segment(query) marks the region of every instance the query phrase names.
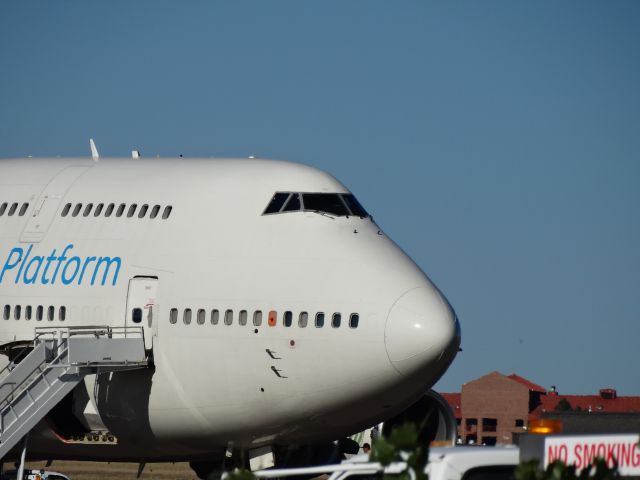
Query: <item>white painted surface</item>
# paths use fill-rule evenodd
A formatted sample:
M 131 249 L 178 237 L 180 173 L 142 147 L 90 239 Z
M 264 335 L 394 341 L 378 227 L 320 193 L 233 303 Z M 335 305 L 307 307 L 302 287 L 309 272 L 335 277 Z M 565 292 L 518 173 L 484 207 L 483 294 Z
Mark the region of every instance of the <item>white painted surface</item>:
M 252 159 L 126 159 L 0 159 L 0 202 L 30 201 L 64 168 L 90 168 L 65 192 L 53 221 L 39 241 L 33 245 L 28 261 L 60 254 L 70 244 L 66 257 L 76 256 L 87 270 L 81 282 L 79 273 L 68 286 L 51 278 L 57 261 L 33 274 L 37 265 L 18 273 L 14 248 L 28 249 L 19 239 L 34 206 L 23 216 L 0 216 L 0 265 L 5 271 L 0 283 L 0 305 L 67 306 L 65 325 L 123 325 L 130 312 L 127 303 L 129 285 L 137 275 L 158 277 L 152 310 L 151 335 L 155 369 L 147 374 L 115 374 L 96 383 L 96 405 L 104 422 L 121 441 L 105 453 L 79 449 L 77 455 L 105 458 L 115 455 L 155 458 L 206 455 L 212 448 L 232 443 L 252 449 L 274 443 L 309 442 L 334 439 L 373 425 L 410 405 L 443 374 L 457 350 L 459 330 L 452 308 L 427 277 L 369 218 L 329 216 L 306 212 L 261 215 L 276 191 L 348 193 L 335 178 L 317 169 L 293 163 Z M 66 204 L 126 204 L 172 206 L 169 219 L 128 216 L 63 216 L 59 213 Z M 0 320 L 0 344 L 33 338 L 34 328 L 48 321 Z M 102 269 L 91 283 L 98 257 L 122 259 L 114 286 L 114 269 L 101 287 Z M 70 447 L 33 438 L 33 448 L 56 452 Z M 326 313 L 324 328 L 313 326 L 315 312 Z M 300 312 L 309 312 L 309 325 L 302 329 L 297 322 Z M 358 328 L 348 328 L 349 314 L 357 312 L 360 318 Z M 283 327 L 282 314 L 293 311 L 293 327 Z M 253 311 L 263 311 L 263 325 L 252 326 Z M 342 313 L 341 328 L 331 328 L 331 314 Z M 276 327 L 266 325 L 270 310 L 279 312 Z M 238 311 L 248 310 L 248 325 L 238 325 Z M 208 311 L 204 326 L 196 322 L 199 307 Z M 224 325 L 224 311 L 234 310 L 234 324 Z M 210 310 L 220 310 L 220 323 L 211 325 Z M 171 308 L 179 309 L 177 324 L 168 322 Z M 192 308 L 191 324 L 183 323 L 184 308 Z M 277 377 L 272 367 L 283 373 Z
M 596 458 L 604 459 L 610 468 L 617 464 L 619 473 L 624 476 L 640 475 L 640 434 L 619 434 L 616 435 L 546 436 L 544 444 L 544 468 L 557 459 L 568 465 L 575 465 L 578 472 L 591 465 Z

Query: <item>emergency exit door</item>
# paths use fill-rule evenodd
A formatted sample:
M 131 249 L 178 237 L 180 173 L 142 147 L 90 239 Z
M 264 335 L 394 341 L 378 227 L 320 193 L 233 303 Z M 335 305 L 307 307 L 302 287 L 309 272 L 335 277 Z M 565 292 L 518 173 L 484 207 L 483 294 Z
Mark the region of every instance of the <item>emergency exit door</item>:
M 129 280 L 127 300 L 126 327 L 142 327 L 144 334 L 144 338 L 145 348 L 149 350 L 153 345 L 153 339 L 157 337 L 158 315 L 156 302 L 158 283 L 158 277 L 137 276 Z

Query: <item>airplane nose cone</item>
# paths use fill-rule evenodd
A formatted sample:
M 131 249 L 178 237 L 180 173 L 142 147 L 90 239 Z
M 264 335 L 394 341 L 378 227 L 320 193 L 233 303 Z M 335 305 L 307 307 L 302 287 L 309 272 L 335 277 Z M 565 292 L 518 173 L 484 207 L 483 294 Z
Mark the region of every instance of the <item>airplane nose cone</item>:
M 388 356 L 395 369 L 401 374 L 407 376 L 418 373 L 427 368 L 433 369 L 440 361 L 443 365 L 436 369 L 441 371 L 437 376 L 444 372 L 457 352 L 460 341 L 460 331 L 458 321 L 451 307 L 435 287 L 417 287 L 406 292 L 394 303 L 388 315 L 385 330 L 385 344 Z

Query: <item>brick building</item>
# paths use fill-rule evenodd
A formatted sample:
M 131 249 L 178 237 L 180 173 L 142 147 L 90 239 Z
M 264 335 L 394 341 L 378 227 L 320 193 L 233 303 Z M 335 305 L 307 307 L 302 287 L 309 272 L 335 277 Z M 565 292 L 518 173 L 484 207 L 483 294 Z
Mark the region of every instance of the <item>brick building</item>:
M 489 445 L 513 443 L 515 437 L 526 430 L 529 421 L 544 416 L 549 412 L 571 412 L 578 415 L 592 413 L 640 413 L 640 397 L 618 397 L 615 389 L 601 389 L 599 395 L 560 395 L 554 388 L 550 391 L 515 374 L 505 375 L 498 372 L 493 372 L 464 384 L 460 393 L 447 393 L 441 394 L 453 409 L 458 425 L 458 443 L 481 443 Z

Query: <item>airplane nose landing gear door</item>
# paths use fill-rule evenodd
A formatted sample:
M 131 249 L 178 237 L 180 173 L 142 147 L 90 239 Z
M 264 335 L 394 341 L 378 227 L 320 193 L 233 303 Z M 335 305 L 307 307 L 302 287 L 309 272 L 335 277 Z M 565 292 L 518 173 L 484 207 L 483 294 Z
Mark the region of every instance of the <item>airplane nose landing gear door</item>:
M 126 327 L 142 327 L 144 332 L 144 341 L 146 350 L 151 350 L 153 343 L 153 338 L 157 336 L 158 312 L 158 308 L 156 304 L 156 300 L 158 281 L 158 277 L 137 276 L 129 280 L 127 299 Z

